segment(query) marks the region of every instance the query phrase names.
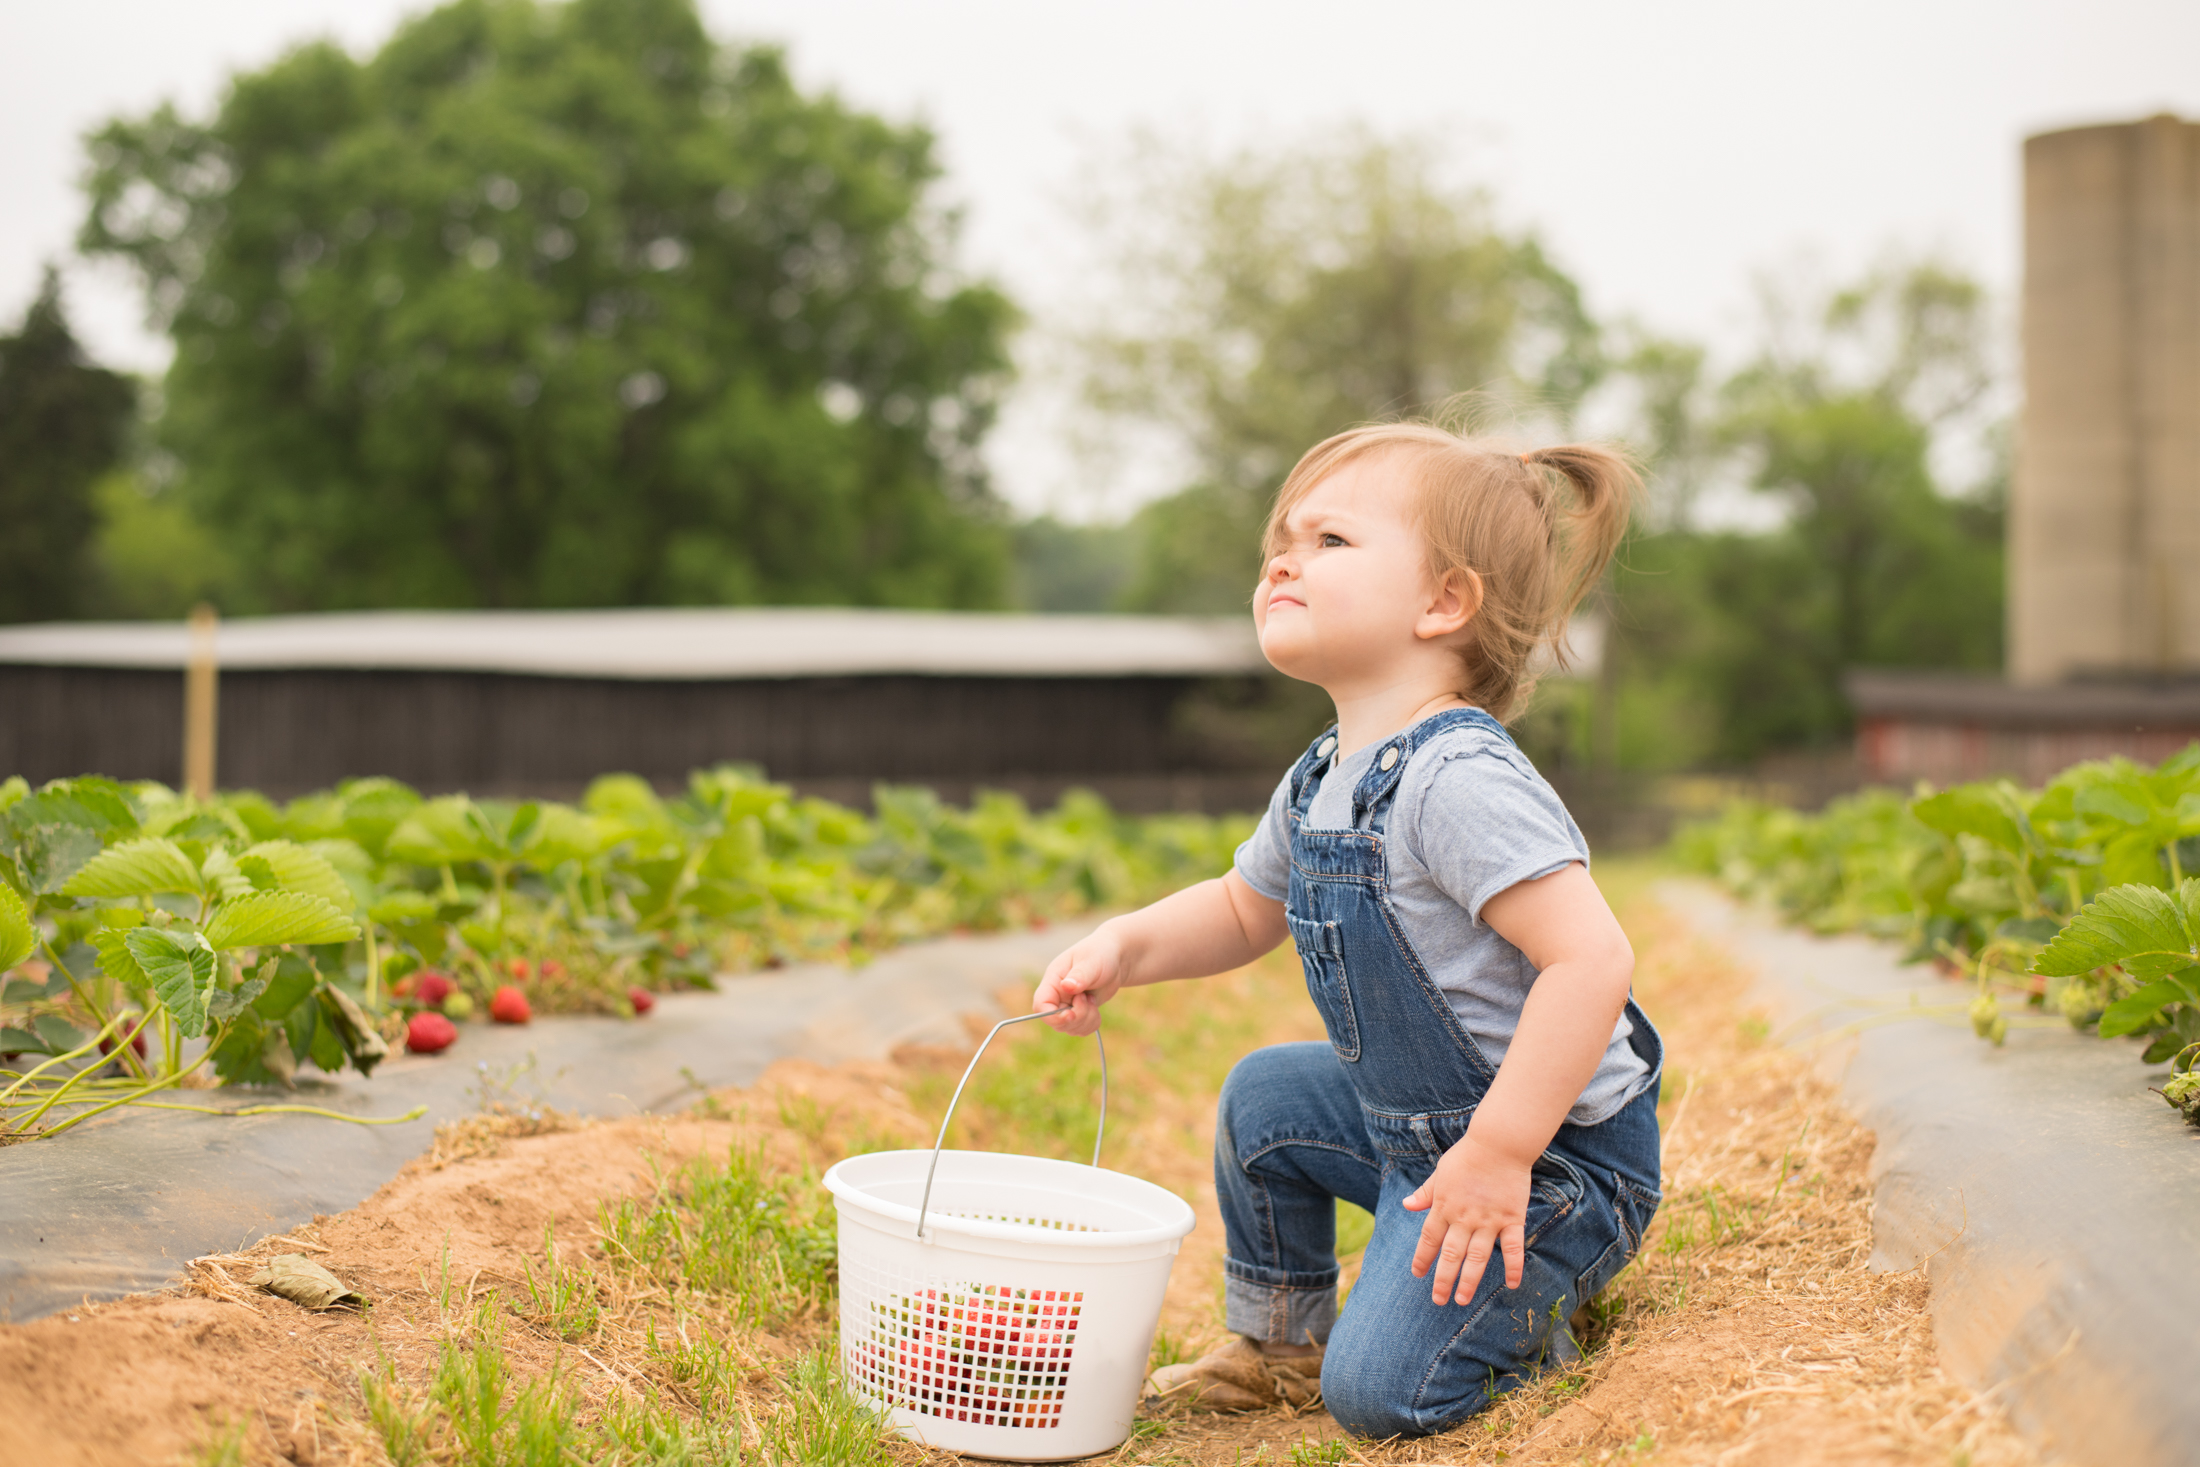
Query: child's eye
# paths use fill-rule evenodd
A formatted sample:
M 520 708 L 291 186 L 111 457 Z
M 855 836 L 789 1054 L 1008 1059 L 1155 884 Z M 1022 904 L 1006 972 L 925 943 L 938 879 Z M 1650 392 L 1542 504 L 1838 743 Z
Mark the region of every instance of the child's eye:
M 1318 538 L 1318 544 L 1324 548 L 1331 548 L 1340 547 L 1346 544 L 1342 537 L 1334 533 L 1326 532 Z

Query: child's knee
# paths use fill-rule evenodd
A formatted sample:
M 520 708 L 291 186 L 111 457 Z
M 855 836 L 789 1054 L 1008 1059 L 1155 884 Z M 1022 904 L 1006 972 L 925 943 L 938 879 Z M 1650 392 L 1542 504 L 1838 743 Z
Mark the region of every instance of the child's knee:
M 1449 1399 L 1421 1399 L 1430 1384 L 1423 1372 L 1403 1368 L 1396 1355 L 1361 1347 L 1343 1330 L 1332 1335 L 1322 1370 L 1323 1403 L 1337 1421 L 1355 1435 L 1373 1440 L 1434 1434 L 1457 1426 L 1487 1406 L 1490 1392 L 1477 1384 Z

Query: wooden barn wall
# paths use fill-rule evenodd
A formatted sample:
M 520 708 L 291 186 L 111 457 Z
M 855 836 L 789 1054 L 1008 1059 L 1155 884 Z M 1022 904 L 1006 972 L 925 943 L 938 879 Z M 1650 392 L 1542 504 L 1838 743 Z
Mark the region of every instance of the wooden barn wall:
M 1229 768 L 1175 729 L 1177 705 L 1197 684 L 1191 679 L 1159 677 L 1029 679 L 909 676 L 720 682 L 644 681 L 405 671 L 231 671 L 221 675 L 218 783 L 287 797 L 356 775 L 383 774 L 425 790 L 570 798 L 597 774 L 623 770 L 675 788 L 691 769 L 725 761 L 750 761 L 807 791 L 860 804 L 875 780 L 929 784 L 956 800 L 978 786 L 1008 788 L 1035 800 L 1050 800 L 1070 785 L 1090 785 L 1125 809 L 1250 809 L 1264 804 L 1274 773 Z M 179 782 L 183 678 L 176 672 L 0 666 L 0 772 L 38 780 L 85 772 Z

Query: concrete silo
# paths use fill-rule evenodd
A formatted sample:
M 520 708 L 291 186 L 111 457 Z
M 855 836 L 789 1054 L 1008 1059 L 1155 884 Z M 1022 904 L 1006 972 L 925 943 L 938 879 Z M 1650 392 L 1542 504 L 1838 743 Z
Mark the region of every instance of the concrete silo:
M 2200 231 L 2200 124 L 2160 115 L 2137 123 L 2072 129 L 2032 137 L 2025 146 L 2024 408 L 2009 532 L 2008 669 L 2012 683 L 2037 685 L 2102 674 L 2156 678 L 2200 671 Z
M 1957 675 L 1855 671 L 1847 680 L 1859 727 L 1859 765 L 1868 779 L 1949 781 L 2006 773 L 2036 782 L 2077 760 L 2117 754 L 2158 761 L 2200 736 L 2200 124 L 2163 116 L 2036 135 L 2025 142 L 2024 402 L 2009 517 L 2006 680 Z

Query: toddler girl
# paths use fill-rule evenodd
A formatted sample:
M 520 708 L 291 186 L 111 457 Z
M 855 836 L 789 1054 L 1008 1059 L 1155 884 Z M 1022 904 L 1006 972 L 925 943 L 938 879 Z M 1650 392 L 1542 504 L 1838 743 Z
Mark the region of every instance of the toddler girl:
M 1214 1168 L 1227 1239 L 1226 1322 L 1241 1339 L 1195 1363 L 1157 1371 L 1152 1388 L 1219 1410 L 1322 1398 L 1347 1429 L 1376 1438 L 1455 1427 L 1534 1369 L 1577 1357 L 1568 1319 L 1630 1260 L 1659 1201 L 1658 1037 L 1630 996 L 1633 952 L 1587 870 L 1587 845 L 1560 800 L 1505 733 L 1539 649 L 1551 647 L 1613 553 L 1639 480 L 1618 454 L 1572 445 L 1522 453 L 1422 424 L 1388 424 L 1339 433 L 1306 453 L 1283 485 L 1265 531 L 1266 566 L 1252 605 L 1264 655 L 1282 672 L 1325 689 L 1338 718 L 1287 774 L 1230 873 L 1108 922 L 1053 960 L 1033 997 L 1058 1031 L 1087 1035 L 1120 988 L 1233 970 L 1291 938 L 1329 1040 L 1262 1048 L 1235 1065 L 1221 1094 Z M 1347 1310 L 1338 1313 L 1334 1220 L 1339 1197 L 1373 1213 L 1375 1227 Z

